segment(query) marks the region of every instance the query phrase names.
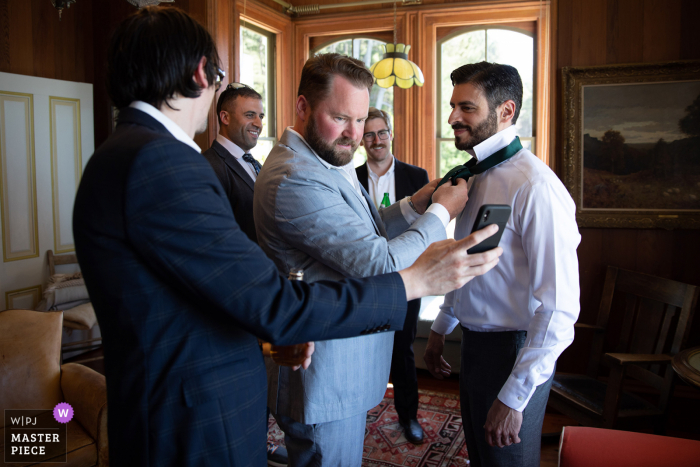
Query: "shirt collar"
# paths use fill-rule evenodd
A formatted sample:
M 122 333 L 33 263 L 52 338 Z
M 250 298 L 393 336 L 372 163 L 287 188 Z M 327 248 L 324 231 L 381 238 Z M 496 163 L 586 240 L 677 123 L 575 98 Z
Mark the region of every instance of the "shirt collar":
M 499 150 L 504 148 L 512 142 L 516 136 L 516 130 L 514 125 L 510 125 L 509 127 L 493 135 L 477 145 L 472 150 L 466 151 L 476 157 L 479 162 L 487 158 Z
M 245 154 L 245 151 L 238 146 L 227 138 L 221 134 L 217 134 L 216 141 L 220 143 L 234 158 L 239 159 Z
M 395 166 L 395 159 L 393 155 L 393 154 L 388 155 L 392 158 L 390 167 L 385 174 L 380 177 L 372 171 L 369 165 L 369 163 L 367 164 L 368 170 L 370 177 L 372 177 L 376 179 L 390 175 L 394 174 Z
M 201 153 L 201 148 L 195 143 L 193 139 L 188 136 L 182 128 L 153 106 L 143 101 L 134 101 L 128 107 L 134 108 L 143 112 L 155 119 L 164 126 L 173 137 L 197 151 Z

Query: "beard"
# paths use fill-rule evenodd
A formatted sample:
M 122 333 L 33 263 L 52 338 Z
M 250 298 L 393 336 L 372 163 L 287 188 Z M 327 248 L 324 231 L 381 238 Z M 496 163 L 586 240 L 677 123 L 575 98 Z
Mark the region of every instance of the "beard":
M 355 152 L 358 146 L 358 142 L 350 138 L 344 137 L 338 138 L 329 144 L 323 138 L 318 130 L 316 123 L 315 116 L 312 115 L 306 129 L 306 140 L 313 150 L 324 160 L 330 164 L 337 167 L 341 167 L 346 165 L 352 161 Z M 351 147 L 349 151 L 338 150 L 336 144 L 350 145 Z
M 473 149 L 477 145 L 481 143 L 498 132 L 498 128 L 497 115 L 495 110 L 490 111 L 487 117 L 475 127 L 458 123 L 452 125 L 453 130 L 465 129 L 469 132 L 469 136 L 465 141 L 460 141 L 458 137 L 455 137 L 455 145 L 457 149 L 465 151 Z

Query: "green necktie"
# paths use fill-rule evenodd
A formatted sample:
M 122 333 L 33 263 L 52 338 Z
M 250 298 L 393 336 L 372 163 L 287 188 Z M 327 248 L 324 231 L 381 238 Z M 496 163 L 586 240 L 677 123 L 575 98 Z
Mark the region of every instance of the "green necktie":
M 459 177 L 467 180 L 474 175 L 480 174 L 493 167 L 507 160 L 513 156 L 523 148 L 517 135 L 514 140 L 507 146 L 496 152 L 482 161 L 473 165 L 469 161 L 465 164 L 457 166 L 450 170 L 439 183 L 436 189 L 449 181 L 454 185 Z M 432 203 L 432 199 L 428 203 L 428 207 Z

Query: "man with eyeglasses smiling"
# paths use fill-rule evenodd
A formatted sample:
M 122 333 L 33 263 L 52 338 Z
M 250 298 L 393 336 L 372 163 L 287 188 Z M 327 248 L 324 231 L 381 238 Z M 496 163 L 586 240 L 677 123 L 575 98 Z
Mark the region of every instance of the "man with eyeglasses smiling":
M 414 194 L 429 182 L 428 174 L 424 169 L 399 161 L 392 153 L 393 136 L 391 122 L 387 112 L 370 106 L 364 128 L 362 144 L 365 148 L 368 162 L 356 168 L 358 179 L 374 202 L 378 209 L 381 205 L 384 195 L 388 193 L 390 204 Z M 419 444 L 423 442 L 423 431 L 417 417 L 418 403 L 418 387 L 413 344 L 416 334 L 418 317 L 422 301 L 418 299 L 408 303 L 407 317 L 403 329 L 395 332 L 393 346 L 391 366 L 391 377 L 394 388 L 394 401 L 400 424 L 404 430 L 405 438 L 412 443 Z

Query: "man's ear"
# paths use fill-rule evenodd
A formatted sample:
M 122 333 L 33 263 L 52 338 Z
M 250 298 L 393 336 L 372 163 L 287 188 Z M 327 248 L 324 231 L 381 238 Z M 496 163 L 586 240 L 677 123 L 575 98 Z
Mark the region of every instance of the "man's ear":
M 230 121 L 230 116 L 228 112 L 229 111 L 222 110 L 219 112 L 219 116 L 222 125 L 229 125 Z
M 296 104 L 296 109 L 297 115 L 302 121 L 306 121 L 310 114 L 311 109 L 307 100 L 304 95 L 299 95 Z
M 210 85 L 207 79 L 205 68 L 207 62 L 206 57 L 202 57 L 195 71 L 193 78 L 196 83 L 202 88 L 208 88 Z
M 497 111 L 498 122 L 502 124 L 509 124 L 514 116 L 516 106 L 514 100 L 508 100 L 498 106 Z

